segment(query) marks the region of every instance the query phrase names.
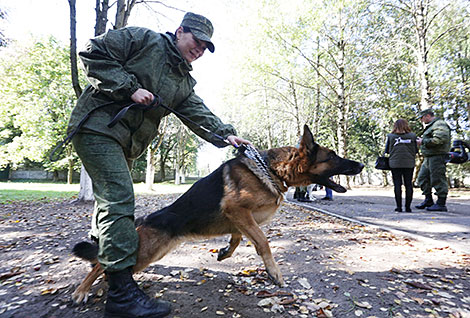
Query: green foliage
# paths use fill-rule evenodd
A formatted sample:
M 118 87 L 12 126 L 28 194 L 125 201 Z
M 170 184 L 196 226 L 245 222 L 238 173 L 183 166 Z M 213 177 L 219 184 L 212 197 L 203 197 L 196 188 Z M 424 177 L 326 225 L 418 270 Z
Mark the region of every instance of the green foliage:
M 8 164 L 19 165 L 28 160 L 45 164 L 51 170 L 64 168 L 66 164 L 65 160 L 54 163 L 49 163 L 48 156 L 54 146 L 64 138 L 67 124 L 70 113 L 76 100 L 71 83 L 69 65 L 69 48 L 52 38 L 35 41 L 24 46 L 13 45 L 1 51 L 0 74 L 2 81 L 0 112 L 0 167 Z
M 423 127 L 416 117 L 421 101 L 421 80 L 419 72 L 419 44 L 416 38 L 416 21 L 406 1 L 386 0 L 299 0 L 285 1 L 265 0 L 259 1 L 242 0 L 228 3 L 233 7 L 243 7 L 243 13 L 237 20 L 241 24 L 231 36 L 233 53 L 227 68 L 233 71 L 225 91 L 226 117 L 228 122 L 235 123 L 239 135 L 248 139 L 261 149 L 297 144 L 304 124 L 309 125 L 319 143 L 351 158 L 368 164 L 367 169 L 370 173 L 376 156 L 383 152 L 385 137 L 397 119 L 406 118 L 417 135 L 421 135 Z M 1 52 L 0 71 L 2 78 L 0 113 L 0 165 L 8 164 L 40 163 L 54 170 L 65 165 L 67 157 L 52 166 L 46 158 L 51 149 L 63 136 L 70 111 L 75 102 L 68 69 L 68 50 L 52 39 L 34 43 L 13 53 Z M 465 0 L 416 1 L 428 5 L 430 21 L 426 36 L 428 48 L 426 57 L 432 107 L 452 126 L 454 139 L 470 140 L 470 37 L 469 12 Z M 167 128 L 164 141 L 157 153 L 158 160 L 165 169 L 175 168 L 175 164 L 191 167 L 195 150 L 199 145 L 198 139 L 182 130 L 178 121 L 172 118 Z M 470 168 L 468 164 L 449 166 L 449 176 L 462 180 Z M 136 163 L 136 169 L 144 169 L 144 157 Z
M 260 148 L 297 144 L 301 127 L 306 123 L 310 125 L 318 142 L 367 164 L 370 172 L 377 155 L 383 152 L 386 134 L 391 132 L 394 122 L 400 118 L 407 119 L 414 132 L 419 136 L 424 128 L 415 116 L 421 102 L 421 80 L 418 70 L 418 45 L 412 7 L 393 0 L 338 1 L 302 0 L 286 2 L 266 0 L 262 1 L 243 1 L 244 13 L 240 21 L 240 32 L 233 37 L 233 42 L 245 44 L 234 55 L 231 68 L 237 70 L 226 92 L 227 114 L 236 123 L 239 134 L 249 139 Z M 435 109 L 447 120 L 454 130 L 454 137 L 469 139 L 470 84 L 469 25 L 462 22 L 470 18 L 464 1 L 434 1 L 425 1 L 433 20 L 429 22 L 426 37 L 428 42 L 427 61 L 431 100 Z M 466 171 L 465 164 L 452 169 Z

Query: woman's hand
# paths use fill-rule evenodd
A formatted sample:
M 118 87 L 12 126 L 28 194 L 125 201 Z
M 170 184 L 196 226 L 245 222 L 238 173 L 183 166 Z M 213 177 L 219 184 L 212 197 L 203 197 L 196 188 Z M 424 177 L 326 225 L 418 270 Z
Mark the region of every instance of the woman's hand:
M 154 99 L 154 95 L 149 91 L 145 89 L 141 88 L 138 88 L 131 96 L 131 100 L 136 103 L 140 104 L 149 105 L 152 103 Z
M 231 135 L 227 137 L 227 139 L 230 143 L 232 145 L 236 148 L 237 148 L 242 144 L 248 144 L 252 146 L 253 146 L 250 141 L 244 139 L 236 136 Z

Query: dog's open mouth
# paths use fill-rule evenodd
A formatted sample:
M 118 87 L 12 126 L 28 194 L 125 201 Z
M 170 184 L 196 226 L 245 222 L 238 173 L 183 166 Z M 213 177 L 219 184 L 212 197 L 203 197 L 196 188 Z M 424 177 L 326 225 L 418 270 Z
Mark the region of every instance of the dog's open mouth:
M 331 189 L 335 191 L 336 192 L 340 193 L 344 193 L 348 190 L 347 189 L 340 185 L 334 182 L 330 179 L 327 179 L 325 183 L 325 187 L 326 186 Z

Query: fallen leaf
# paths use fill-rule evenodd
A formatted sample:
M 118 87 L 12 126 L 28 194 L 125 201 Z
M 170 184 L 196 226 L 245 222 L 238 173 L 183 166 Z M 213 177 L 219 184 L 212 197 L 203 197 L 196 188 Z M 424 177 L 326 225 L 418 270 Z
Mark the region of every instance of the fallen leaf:
M 405 281 L 405 283 L 411 286 L 416 288 L 428 290 L 432 290 L 432 287 L 429 286 L 419 282 L 409 281 Z
M 300 285 L 306 289 L 311 289 L 311 285 L 310 284 L 306 278 L 299 278 L 298 281 Z
M 411 299 L 415 301 L 420 305 L 422 305 L 424 302 L 424 300 L 420 298 L 415 297 L 411 297 Z
M 22 271 L 11 271 L 11 272 L 0 274 L 0 280 L 2 280 L 10 278 L 20 274 L 24 272 Z
M 365 301 L 363 302 L 354 301 L 354 304 L 359 307 L 369 309 L 373 308 L 372 307 L 369 303 Z

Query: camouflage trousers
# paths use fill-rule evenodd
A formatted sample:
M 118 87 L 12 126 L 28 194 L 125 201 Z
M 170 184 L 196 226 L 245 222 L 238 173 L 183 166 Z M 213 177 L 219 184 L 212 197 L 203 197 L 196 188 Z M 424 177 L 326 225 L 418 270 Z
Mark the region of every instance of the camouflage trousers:
M 448 185 L 446 175 L 446 155 L 437 155 L 435 156 L 425 157 L 422 165 L 419 172 L 417 181 L 423 193 L 423 195 L 428 196 L 432 195 L 432 188 L 434 188 L 438 197 L 442 197 L 446 198 L 448 193 Z
M 137 256 L 138 242 L 138 236 L 134 224 L 134 216 L 135 202 L 132 179 L 130 173 L 131 162 L 127 160 L 119 143 L 110 137 L 92 134 L 77 134 L 72 141 L 73 145 L 92 181 L 95 200 L 95 206 L 92 221 L 91 235 L 98 240 L 99 249 L 98 260 L 105 270 L 116 271 L 135 265 Z

